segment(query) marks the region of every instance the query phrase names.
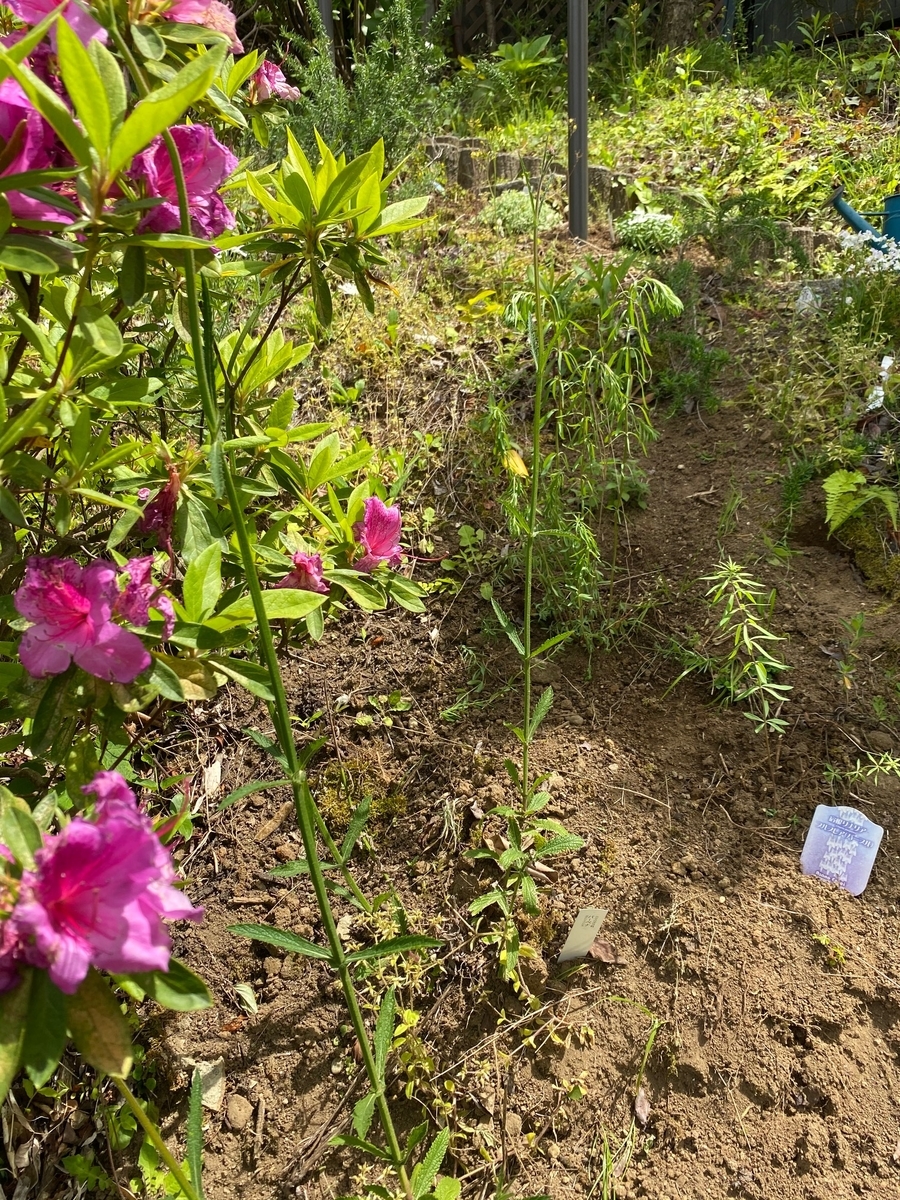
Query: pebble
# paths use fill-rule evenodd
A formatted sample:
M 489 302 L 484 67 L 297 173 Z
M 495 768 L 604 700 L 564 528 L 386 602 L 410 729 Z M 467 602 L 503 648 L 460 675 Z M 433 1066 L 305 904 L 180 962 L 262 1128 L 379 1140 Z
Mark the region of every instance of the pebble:
M 250 1122 L 253 1112 L 253 1106 L 251 1102 L 239 1094 L 234 1094 L 229 1097 L 226 1107 L 226 1119 L 231 1129 L 237 1131 L 243 1130 Z

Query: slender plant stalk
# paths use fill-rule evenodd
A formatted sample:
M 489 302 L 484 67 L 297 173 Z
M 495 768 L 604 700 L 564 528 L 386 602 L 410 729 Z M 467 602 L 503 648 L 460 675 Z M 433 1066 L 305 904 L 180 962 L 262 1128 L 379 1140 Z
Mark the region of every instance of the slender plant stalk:
M 176 1160 L 169 1150 L 155 1125 L 149 1118 L 123 1078 L 113 1075 L 113 1080 L 129 1107 L 140 1124 L 162 1160 L 177 1182 L 187 1200 L 200 1200 L 197 1192 Z
M 532 422 L 532 444 L 530 490 L 525 539 L 523 635 L 523 723 L 524 739 L 522 757 L 522 798 L 524 810 L 530 797 L 530 734 L 532 703 L 532 625 L 534 558 L 542 460 L 541 437 L 543 418 L 543 403 L 547 356 L 546 352 L 538 225 L 542 187 L 541 180 L 533 198 L 535 215 L 532 232 L 532 263 L 534 296 L 533 353 L 536 368 L 534 408 Z
M 269 674 L 274 699 L 270 709 L 278 741 L 288 765 L 295 808 L 312 884 L 331 953 L 331 963 L 338 976 L 368 1079 L 376 1098 L 376 1107 L 394 1167 L 406 1197 L 411 1200 L 413 1195 L 400 1144 L 380 1082 L 375 1059 L 329 899 L 316 839 L 316 809 L 304 769 L 300 765 L 291 727 L 290 711 L 270 624 L 230 456 L 222 455 L 223 481 L 259 632 L 261 656 Z M 185 251 L 185 286 L 194 363 L 203 409 L 213 446 L 220 439 L 220 414 L 207 370 L 193 251 Z M 190 233 L 190 211 L 181 160 L 170 133 L 163 134 L 170 156 L 178 195 L 183 231 Z

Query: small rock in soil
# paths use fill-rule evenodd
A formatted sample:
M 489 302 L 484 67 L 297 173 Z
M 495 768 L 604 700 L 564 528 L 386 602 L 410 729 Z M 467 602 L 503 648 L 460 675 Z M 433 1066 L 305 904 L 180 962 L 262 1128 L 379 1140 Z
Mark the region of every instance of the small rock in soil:
M 247 1127 L 252 1117 L 253 1111 L 253 1104 L 244 1097 L 238 1094 L 234 1094 L 229 1097 L 226 1108 L 226 1119 L 231 1129 L 235 1131 L 240 1131 Z

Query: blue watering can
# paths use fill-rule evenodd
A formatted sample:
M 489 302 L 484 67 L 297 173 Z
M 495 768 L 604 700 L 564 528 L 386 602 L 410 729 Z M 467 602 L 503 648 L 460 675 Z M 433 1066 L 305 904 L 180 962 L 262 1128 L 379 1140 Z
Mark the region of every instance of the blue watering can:
M 858 213 L 843 197 L 844 187 L 840 186 L 828 200 L 852 228 L 861 233 L 868 232 L 874 235 L 870 243 L 873 249 L 883 251 L 887 249 L 889 241 L 900 245 L 900 193 L 886 197 L 884 201 L 884 209 L 878 212 Z M 878 216 L 883 217 L 883 227 L 880 231 L 865 218 Z

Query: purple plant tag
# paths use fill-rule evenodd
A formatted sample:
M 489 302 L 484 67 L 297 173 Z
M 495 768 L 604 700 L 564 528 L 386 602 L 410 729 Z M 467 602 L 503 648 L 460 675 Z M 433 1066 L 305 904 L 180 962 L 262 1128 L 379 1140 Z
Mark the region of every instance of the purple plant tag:
M 801 857 L 801 868 L 804 874 L 813 875 L 827 881 L 837 883 L 854 895 L 860 895 L 866 887 L 883 834 L 883 828 L 870 821 L 860 812 L 852 807 L 818 805 L 807 835 Z

